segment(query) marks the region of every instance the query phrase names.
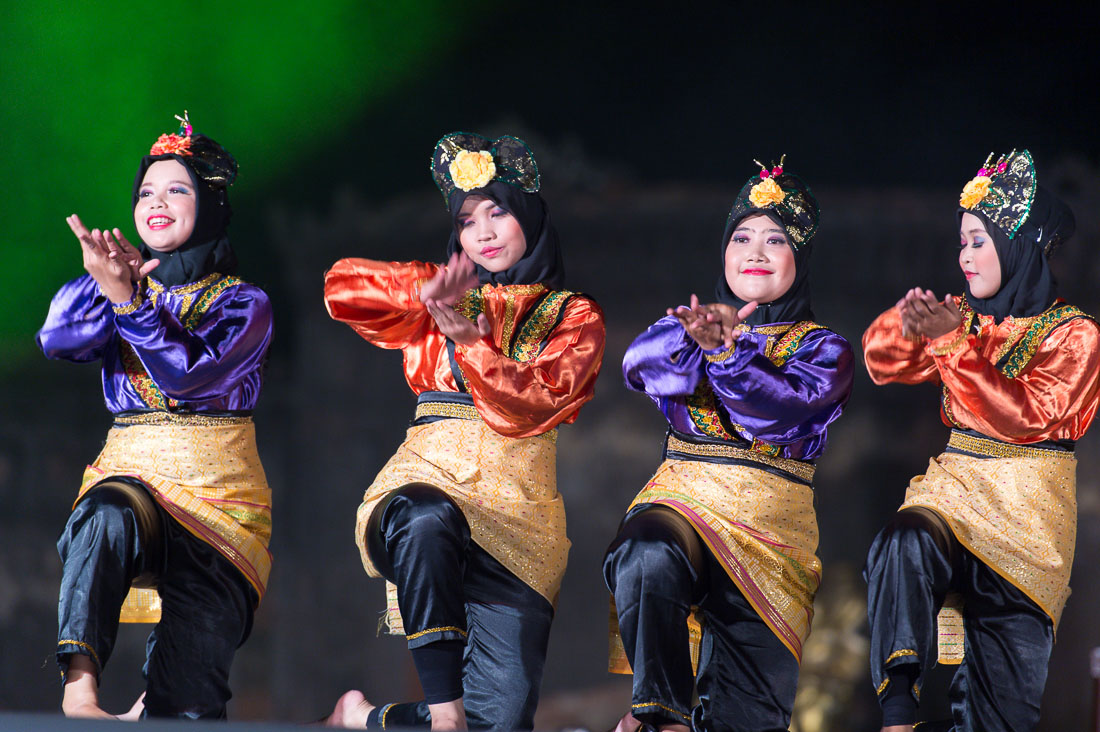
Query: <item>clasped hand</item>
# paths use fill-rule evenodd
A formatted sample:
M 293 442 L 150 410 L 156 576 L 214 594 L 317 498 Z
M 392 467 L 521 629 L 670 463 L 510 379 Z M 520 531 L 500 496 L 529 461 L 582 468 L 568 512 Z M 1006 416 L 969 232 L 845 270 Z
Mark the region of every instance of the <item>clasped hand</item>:
M 713 350 L 723 345 L 727 348 L 731 348 L 739 333 L 737 328 L 756 308 L 758 303 L 753 300 L 738 310 L 729 305 L 721 303 L 701 305 L 696 295 L 691 294 L 690 305 L 667 309 L 665 314 L 676 317 L 690 337 L 704 350 Z
M 160 264 L 158 260 L 144 261 L 139 251 L 126 240 L 117 227 L 111 231 L 95 229 L 89 232 L 77 215 L 73 214 L 65 219 L 81 244 L 84 268 L 95 280 L 106 297 L 115 304 L 125 303 L 133 297 L 133 283 L 140 281 Z
M 478 339 L 489 334 L 491 329 L 488 319 L 484 313 L 479 314 L 475 323 L 454 310 L 454 306 L 466 291 L 478 287 L 478 279 L 473 262 L 461 251 L 452 255 L 446 265 L 440 269 L 432 279 L 424 283 L 420 292 L 420 298 L 442 333 L 457 344 L 468 345 L 475 343 Z
M 952 296 L 948 293 L 942 302 L 929 290 L 914 287 L 895 304 L 900 314 L 904 336 L 920 336 L 933 339 L 951 332 L 958 328 L 962 321 L 962 315 Z

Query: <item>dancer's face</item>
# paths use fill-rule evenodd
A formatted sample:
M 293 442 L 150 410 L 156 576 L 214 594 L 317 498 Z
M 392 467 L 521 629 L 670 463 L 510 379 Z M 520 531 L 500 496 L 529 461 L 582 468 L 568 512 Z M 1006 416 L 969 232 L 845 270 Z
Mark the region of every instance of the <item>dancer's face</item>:
M 989 298 L 1001 288 L 1001 267 L 992 236 L 988 232 L 982 219 L 970 213 L 964 213 L 961 219 L 960 230 L 960 245 L 959 264 L 969 284 L 971 294 L 977 298 Z
M 148 167 L 139 191 L 137 204 L 134 209 L 134 219 L 139 236 L 151 249 L 161 252 L 170 252 L 178 248 L 188 240 L 194 228 L 197 208 L 197 197 L 190 177 L 184 166 L 176 160 L 159 160 Z
M 491 272 L 503 272 L 517 263 L 526 251 L 526 242 L 521 226 L 514 216 L 490 199 L 479 196 L 470 196 L 465 199 L 456 219 L 459 229 L 459 242 L 464 252 L 474 263 Z
M 796 272 L 794 253 L 789 245 L 786 232 L 767 215 L 758 214 L 744 218 L 734 230 L 726 247 L 725 260 L 725 276 L 731 291 L 742 300 L 768 304 L 785 294 L 794 281 Z

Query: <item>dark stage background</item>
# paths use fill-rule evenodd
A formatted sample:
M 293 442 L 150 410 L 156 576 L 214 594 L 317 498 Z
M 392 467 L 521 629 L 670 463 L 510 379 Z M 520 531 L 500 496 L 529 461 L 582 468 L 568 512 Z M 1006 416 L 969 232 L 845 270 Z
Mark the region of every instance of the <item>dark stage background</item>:
M 359 496 L 400 440 L 414 403 L 401 375 L 399 355 L 374 348 L 326 317 L 321 300 L 323 271 L 339 257 L 441 259 L 449 221 L 427 171 L 432 145 L 454 129 L 522 136 L 533 146 L 565 251 L 570 287 L 592 294 L 606 310 L 609 344 L 596 398 L 559 440 L 559 486 L 566 499 L 573 548 L 550 647 L 539 726 L 606 728 L 626 709 L 630 684 L 606 673 L 607 597 L 599 562 L 626 505 L 658 464 L 664 421 L 647 400 L 624 390 L 619 369 L 625 346 L 667 307 L 710 292 L 719 270 L 718 241 L 730 202 L 756 166 L 780 157 L 813 185 L 824 211 L 813 262 L 817 318 L 857 343 L 864 327 L 911 285 L 958 292 L 954 214 L 958 192 L 991 150 L 1030 147 L 1042 181 L 1068 200 L 1078 217 L 1078 233 L 1054 263 L 1066 299 L 1100 315 L 1100 145 L 1097 141 L 1097 11 L 909 8 L 845 11 L 807 4 L 685 3 L 677 7 L 470 2 L 462 7 L 424 0 L 397 10 L 370 3 L 316 2 L 295 11 L 245 3 L 231 11 L 203 1 L 156 11 L 4 9 L 0 160 L 9 174 L 2 206 L 0 294 L 0 711 L 49 712 L 60 702 L 53 652 L 59 564 L 54 547 L 85 464 L 95 456 L 108 426 L 96 367 L 47 362 L 33 349 L 33 335 L 57 286 L 80 273 L 79 252 L 62 218 L 76 210 L 93 226 L 129 226 L 129 182 L 142 152 L 182 109 L 241 160 L 232 233 L 244 277 L 268 289 L 276 308 L 276 337 L 257 420 L 260 449 L 275 496 L 274 571 L 252 638 L 237 656 L 231 714 L 241 720 L 305 721 L 321 715 L 347 687 L 383 701 L 417 692 L 404 641 L 377 634 L 383 587 L 363 575 L 351 535 Z M 873 536 L 901 501 L 905 486 L 945 441 L 934 387 L 874 387 L 861 370 L 848 410 L 833 430 L 816 486 L 825 574 L 795 714 L 799 731 L 878 729 L 866 658 L 862 559 Z M 1079 443 L 1077 556 L 1069 601 L 1051 663 L 1041 730 L 1083 729 L 1092 703 L 1087 654 L 1100 640 L 1094 617 L 1100 605 L 1100 432 Z M 124 710 L 138 693 L 145 628 L 127 626 L 104 678 L 103 698 L 109 709 Z

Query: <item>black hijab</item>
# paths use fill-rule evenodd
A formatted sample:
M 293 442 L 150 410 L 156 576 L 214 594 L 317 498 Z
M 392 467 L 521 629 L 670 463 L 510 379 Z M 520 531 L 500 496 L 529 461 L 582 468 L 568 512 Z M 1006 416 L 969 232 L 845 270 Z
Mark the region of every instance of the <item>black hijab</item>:
M 1038 185 L 1029 213 L 1012 238 L 986 215 L 976 210 L 958 209 L 957 219 L 960 224 L 963 213 L 972 213 L 982 220 L 993 240 L 1001 269 L 1001 288 L 989 298 L 977 298 L 971 294 L 968 282 L 966 288 L 966 298 L 972 309 L 978 313 L 993 316 L 998 323 L 1010 315 L 1016 318 L 1040 315 L 1056 300 L 1056 283 L 1046 258 L 1062 243 L 1071 237 L 1075 230 L 1075 219 L 1070 209 L 1047 189 Z
M 155 162 L 172 159 L 182 164 L 190 177 L 196 196 L 196 215 L 194 228 L 187 241 L 172 252 L 161 252 L 151 249 L 143 241 L 139 250 L 145 259 L 157 259 L 161 264 L 149 275 L 169 287 L 193 283 L 215 272 L 229 275 L 237 269 L 237 259 L 230 244 L 226 230 L 232 214 L 226 187 L 236 176 L 236 163 L 220 145 L 202 135 L 191 135 L 193 155 L 166 154 L 148 155 L 142 158 L 133 188 L 132 207 L 136 208 L 141 186 L 148 168 Z M 231 168 L 231 173 L 226 181 L 226 169 Z
M 491 200 L 516 218 L 524 234 L 527 249 L 519 260 L 505 271 L 493 273 L 475 264 L 480 283 L 497 285 L 534 284 L 542 283 L 551 290 L 560 290 L 564 284 L 564 269 L 558 236 L 551 222 L 547 205 L 539 193 L 527 193 L 514 185 L 498 180 L 494 180 L 484 186 L 467 192 L 457 188 L 450 193 L 449 202 L 453 225 L 447 248 L 448 258 L 460 249 L 457 215 L 468 196 L 482 196 Z

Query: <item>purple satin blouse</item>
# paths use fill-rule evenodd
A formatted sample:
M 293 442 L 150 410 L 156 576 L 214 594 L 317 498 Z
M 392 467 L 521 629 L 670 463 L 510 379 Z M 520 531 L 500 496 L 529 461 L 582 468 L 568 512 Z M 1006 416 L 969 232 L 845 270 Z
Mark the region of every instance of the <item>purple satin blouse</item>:
M 739 334 L 732 355 L 724 361 L 709 362 L 704 355 L 722 353 L 725 347 L 705 352 L 686 332 L 674 316 L 666 316 L 651 326 L 632 343 L 624 356 L 623 373 L 628 388 L 647 394 L 657 404 L 674 430 L 698 437 L 709 437 L 692 420 L 687 401 L 704 377 L 710 381 L 718 406 L 744 439 L 756 439 L 780 446 L 782 457 L 813 461 L 823 453 L 827 440 L 827 426 L 840 416 L 851 392 L 854 368 L 853 352 L 846 338 L 824 328 L 806 333 L 793 355 L 780 367 L 765 355 L 767 336 L 753 330 Z
M 149 378 L 167 399 L 176 400 L 170 410 L 185 412 L 215 412 L 253 410 L 261 390 L 263 365 L 272 334 L 272 310 L 267 296 L 259 287 L 235 280 L 228 286 L 217 277 L 204 279 L 200 288 L 195 284 L 141 291 L 141 303 L 133 312 L 118 315 L 91 276 L 86 274 L 65 284 L 52 299 L 45 324 L 37 334 L 37 343 L 47 357 L 78 362 L 101 361 L 105 404 L 112 413 L 155 408 L 140 394 L 133 362 L 129 375 L 124 361 L 123 342 L 129 343 Z M 188 315 L 202 310 L 197 322 L 189 322 Z M 202 298 L 214 288 L 214 298 Z

